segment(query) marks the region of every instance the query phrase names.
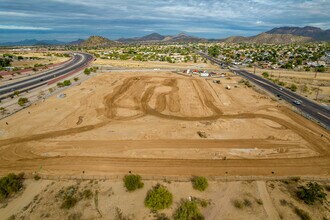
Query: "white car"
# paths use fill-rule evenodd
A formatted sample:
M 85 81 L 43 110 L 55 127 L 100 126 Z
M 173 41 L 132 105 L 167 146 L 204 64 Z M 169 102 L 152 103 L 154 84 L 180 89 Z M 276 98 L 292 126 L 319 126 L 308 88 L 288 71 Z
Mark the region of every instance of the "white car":
M 297 100 L 294 100 L 293 102 L 298 105 L 301 105 L 301 101 Z

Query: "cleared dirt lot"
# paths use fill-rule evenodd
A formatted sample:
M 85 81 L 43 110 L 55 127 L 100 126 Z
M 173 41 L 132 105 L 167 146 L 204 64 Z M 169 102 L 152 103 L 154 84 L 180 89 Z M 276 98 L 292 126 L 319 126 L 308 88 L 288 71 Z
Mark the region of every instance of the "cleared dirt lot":
M 16 171 L 35 172 L 46 175 L 78 176 L 123 174 L 131 171 L 141 174 L 158 176 L 169 175 L 315 175 L 329 176 L 330 165 L 329 148 L 329 134 L 326 130 L 294 113 L 288 108 L 238 83 L 239 76 L 221 80 L 221 84 L 212 83 L 212 79 L 182 76 L 169 72 L 128 73 L 118 72 L 101 74 L 65 92 L 68 97 L 61 99 L 53 97 L 1 121 L 0 160 L 0 174 Z M 225 85 L 231 85 L 232 90 L 226 90 Z

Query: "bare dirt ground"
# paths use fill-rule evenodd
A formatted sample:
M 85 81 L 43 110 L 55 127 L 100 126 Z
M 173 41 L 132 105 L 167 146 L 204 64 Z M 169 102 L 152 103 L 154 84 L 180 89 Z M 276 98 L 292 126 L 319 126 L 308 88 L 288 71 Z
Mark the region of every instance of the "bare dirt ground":
M 170 72 L 127 73 L 117 72 L 99 74 L 93 78 L 67 90 L 65 98 L 52 97 L 41 103 L 36 104 L 12 116 L 0 121 L 0 174 L 23 171 L 27 173 L 37 172 L 42 175 L 59 176 L 83 176 L 125 174 L 130 171 L 144 175 L 162 176 L 167 175 L 276 175 L 280 176 L 301 175 L 315 175 L 329 177 L 330 165 L 330 139 L 329 132 L 293 112 L 288 108 L 253 90 L 237 83 L 241 78 L 235 77 L 221 80 L 221 84 L 212 83 L 212 79 L 181 76 Z M 231 85 L 232 90 L 226 90 L 225 85 Z
M 328 219 L 330 216 L 328 203 L 308 205 L 299 200 L 294 194 L 295 190 L 300 185 L 305 185 L 307 182 L 299 181 L 298 183 L 293 181 L 239 181 L 231 182 L 209 181 L 209 186 L 204 193 L 193 189 L 191 182 L 155 181 L 154 180 L 144 181 L 144 188 L 131 192 L 127 192 L 123 185 L 122 181 L 97 180 L 73 181 L 50 181 L 40 180 L 38 181 L 30 180 L 26 187 L 26 192 L 10 201 L 8 205 L 4 208 L 0 208 L 0 216 L 5 217 L 9 217 L 15 215 L 17 219 L 111 219 L 156 219 L 154 213 L 144 206 L 144 200 L 148 190 L 158 183 L 165 185 L 173 195 L 173 204 L 170 208 L 159 211 L 169 217 L 171 217 L 177 208 L 179 201 L 191 197 L 203 199 L 210 203 L 206 208 L 199 207 L 205 219 L 223 220 L 246 219 L 283 219 L 298 220 L 300 219 L 294 211 L 295 206 L 305 211 L 314 219 Z M 77 187 L 78 193 L 88 189 L 94 194 L 89 198 L 79 199 L 76 205 L 70 209 L 62 209 L 61 205 L 63 201 L 59 196 L 60 190 L 65 190 L 71 186 Z M 234 201 L 240 201 L 242 205 L 240 208 L 234 206 Z M 24 206 L 15 206 L 17 209 L 10 209 L 14 204 L 24 204 Z M 28 198 L 27 192 L 33 190 Z M 119 218 L 118 211 L 123 215 Z M 325 186 L 324 182 L 319 184 Z M 325 191 L 329 195 L 329 191 Z
M 145 62 L 129 60 L 114 60 L 100 59 L 96 59 L 98 60 L 94 61 L 94 65 L 110 65 L 114 67 L 136 68 L 173 68 L 200 69 L 200 70 L 207 69 L 218 69 L 218 66 L 210 64 L 209 62 L 205 63 L 197 62 L 199 63 L 188 62 L 184 62 L 172 63 L 156 61 L 149 61 Z
M 271 79 L 278 79 L 281 81 L 286 83 L 286 86 L 290 86 L 292 84 L 296 84 L 298 88 L 296 92 L 304 96 L 309 98 L 315 101 L 317 96 L 317 101 L 325 104 L 330 105 L 330 73 L 328 72 L 314 74 L 316 73 L 312 71 L 307 72 L 305 71 L 293 71 L 280 69 L 276 70 L 256 69 L 256 74 L 261 76 L 263 72 L 269 72 Z M 249 72 L 253 72 L 255 70 L 252 68 L 246 68 Z

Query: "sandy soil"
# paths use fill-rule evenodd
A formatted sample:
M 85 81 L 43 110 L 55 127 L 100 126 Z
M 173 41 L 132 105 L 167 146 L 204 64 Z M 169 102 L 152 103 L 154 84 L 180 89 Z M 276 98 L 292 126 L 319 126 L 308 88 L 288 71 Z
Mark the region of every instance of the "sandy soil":
M 0 215 L 7 211 L 6 213 L 16 216 L 16 219 L 68 219 L 71 215 L 80 216 L 74 219 L 118 219 L 116 210 L 120 210 L 123 216 L 132 219 L 155 219 L 155 214 L 143 205 L 148 190 L 158 183 L 165 185 L 173 195 L 173 205 L 168 209 L 160 211 L 170 217 L 175 211 L 180 200 L 195 197 L 209 201 L 209 205 L 205 208 L 199 208 L 206 219 L 216 220 L 251 219 L 286 219 L 299 220 L 299 218 L 294 212 L 294 206 L 304 210 L 314 219 L 330 218 L 328 203 L 323 204 L 307 205 L 300 201 L 292 194 L 297 187 L 307 183 L 300 181 L 298 183 L 290 181 L 286 183 L 283 181 L 241 181 L 231 182 L 209 181 L 209 186 L 204 192 L 200 192 L 193 189 L 190 182 L 150 181 L 144 181 L 144 188 L 131 192 L 127 192 L 124 187 L 122 181 L 96 181 L 98 180 L 90 181 L 54 181 L 50 183 L 49 181 L 40 180 L 28 183 L 26 191 L 22 196 L 13 199 L 6 208 L 0 208 Z M 59 190 L 64 190 L 70 186 L 74 186 L 78 187 L 78 193 L 87 189 L 93 191 L 93 196 L 88 199 L 82 199 L 71 209 L 61 209 L 62 199 L 58 196 Z M 240 208 L 236 208 L 233 204 L 235 200 L 243 203 L 244 200 L 249 201 L 251 205 L 244 205 Z M 28 199 L 25 194 L 40 185 L 45 186 L 34 192 Z M 26 203 L 27 205 L 10 210 L 9 207 L 16 203 Z M 288 205 L 281 205 L 281 200 L 287 201 Z
M 100 59 L 96 59 L 98 60 L 94 61 L 94 65 L 109 65 L 115 67 L 136 68 L 176 68 L 197 69 L 201 70 L 202 69 L 218 69 L 218 66 L 212 64 L 208 62 L 209 63 L 196 63 L 190 62 L 184 63 L 186 62 L 172 63 L 156 61 L 150 61 L 144 62 L 129 60 L 114 60 Z
M 28 173 L 36 171 L 44 175 L 58 175 L 77 176 L 122 174 L 131 171 L 142 174 L 151 175 L 307 175 L 318 175 L 329 176 L 330 165 L 329 152 L 329 133 L 314 123 L 305 119 L 269 98 L 239 84 L 239 76 L 221 80 L 221 84 L 214 84 L 211 79 L 182 76 L 169 72 L 127 73 L 101 73 L 93 78 L 67 90 L 65 99 L 54 97 L 30 107 L 0 122 L 0 174 L 16 171 L 24 171 Z M 232 90 L 225 90 L 226 85 L 232 85 Z

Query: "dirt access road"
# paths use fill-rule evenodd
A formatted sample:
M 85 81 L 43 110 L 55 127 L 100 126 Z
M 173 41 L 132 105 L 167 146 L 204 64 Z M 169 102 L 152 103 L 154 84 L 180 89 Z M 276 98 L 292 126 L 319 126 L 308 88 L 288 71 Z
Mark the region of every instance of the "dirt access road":
M 291 175 L 315 175 L 329 177 L 330 165 L 330 139 L 328 131 L 296 114 L 288 108 L 253 90 L 239 83 L 239 76 L 221 80 L 221 84 L 213 83 L 211 79 L 188 77 L 160 71 L 156 72 L 103 73 L 66 91 L 66 98 L 62 99 L 52 97 L 44 102 L 30 107 L 0 122 L 0 173 L 5 174 L 9 172 L 38 172 L 45 175 L 68 176 L 122 175 L 130 171 L 144 175 L 162 176 L 167 175 L 276 175 L 280 176 Z M 231 85 L 232 90 L 225 90 L 226 85 Z

